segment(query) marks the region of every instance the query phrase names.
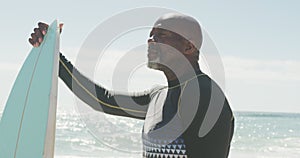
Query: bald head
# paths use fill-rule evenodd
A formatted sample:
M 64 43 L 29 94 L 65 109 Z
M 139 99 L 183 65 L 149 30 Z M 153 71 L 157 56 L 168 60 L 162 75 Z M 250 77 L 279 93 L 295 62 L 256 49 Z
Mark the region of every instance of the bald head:
M 201 28 L 198 22 L 192 17 L 185 15 L 177 13 L 169 13 L 162 16 L 155 22 L 154 27 L 155 28 L 159 28 L 171 31 L 176 33 L 180 35 L 192 43 L 197 49 L 198 51 L 201 47 L 202 43 L 202 35 Z

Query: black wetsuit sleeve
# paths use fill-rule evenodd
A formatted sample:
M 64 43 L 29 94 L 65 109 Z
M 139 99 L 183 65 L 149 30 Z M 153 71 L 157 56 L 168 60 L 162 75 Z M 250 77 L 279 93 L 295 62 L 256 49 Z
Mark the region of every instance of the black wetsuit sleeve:
M 142 94 L 131 94 L 133 95 L 125 94 L 113 94 L 109 92 L 104 88 L 96 84 L 92 81 L 83 75 L 60 53 L 59 66 L 59 76 L 62 80 L 73 93 L 84 102 L 88 105 L 95 110 L 103 112 L 109 114 L 128 117 L 140 119 L 145 119 L 146 114 L 150 100 L 151 100 L 150 95 L 150 91 L 146 92 Z

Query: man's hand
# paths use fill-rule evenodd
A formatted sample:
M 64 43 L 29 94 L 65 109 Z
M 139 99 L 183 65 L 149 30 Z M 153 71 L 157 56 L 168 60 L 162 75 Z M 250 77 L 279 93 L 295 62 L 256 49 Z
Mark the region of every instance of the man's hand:
M 38 24 L 38 28 L 34 28 L 34 33 L 31 34 L 31 38 L 29 38 L 29 41 L 32 46 L 33 44 L 33 47 L 39 47 L 43 41 L 44 40 L 44 36 L 46 35 L 49 25 L 45 23 L 39 22 Z M 60 30 L 60 34 L 62 31 L 63 24 L 61 24 L 63 23 L 59 24 Z

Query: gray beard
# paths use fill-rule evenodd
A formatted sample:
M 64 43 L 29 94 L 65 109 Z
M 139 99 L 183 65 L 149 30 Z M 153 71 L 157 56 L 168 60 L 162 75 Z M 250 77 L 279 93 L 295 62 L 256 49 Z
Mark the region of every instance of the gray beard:
M 160 66 L 159 65 L 160 61 L 160 57 L 158 57 L 154 60 L 148 61 L 148 65 L 147 63 L 148 68 L 152 69 L 159 70 Z

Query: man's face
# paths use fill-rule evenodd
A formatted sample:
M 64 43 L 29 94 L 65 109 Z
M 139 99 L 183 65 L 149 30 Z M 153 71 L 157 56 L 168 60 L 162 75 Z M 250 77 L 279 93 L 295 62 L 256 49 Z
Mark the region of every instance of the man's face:
M 164 71 L 166 67 L 171 67 L 175 64 L 179 65 L 182 57 L 183 56 L 178 53 L 183 54 L 185 50 L 186 42 L 183 37 L 173 32 L 163 29 L 157 28 L 153 28 L 151 32 L 150 33 L 150 37 L 148 40 L 148 67 L 154 69 Z

